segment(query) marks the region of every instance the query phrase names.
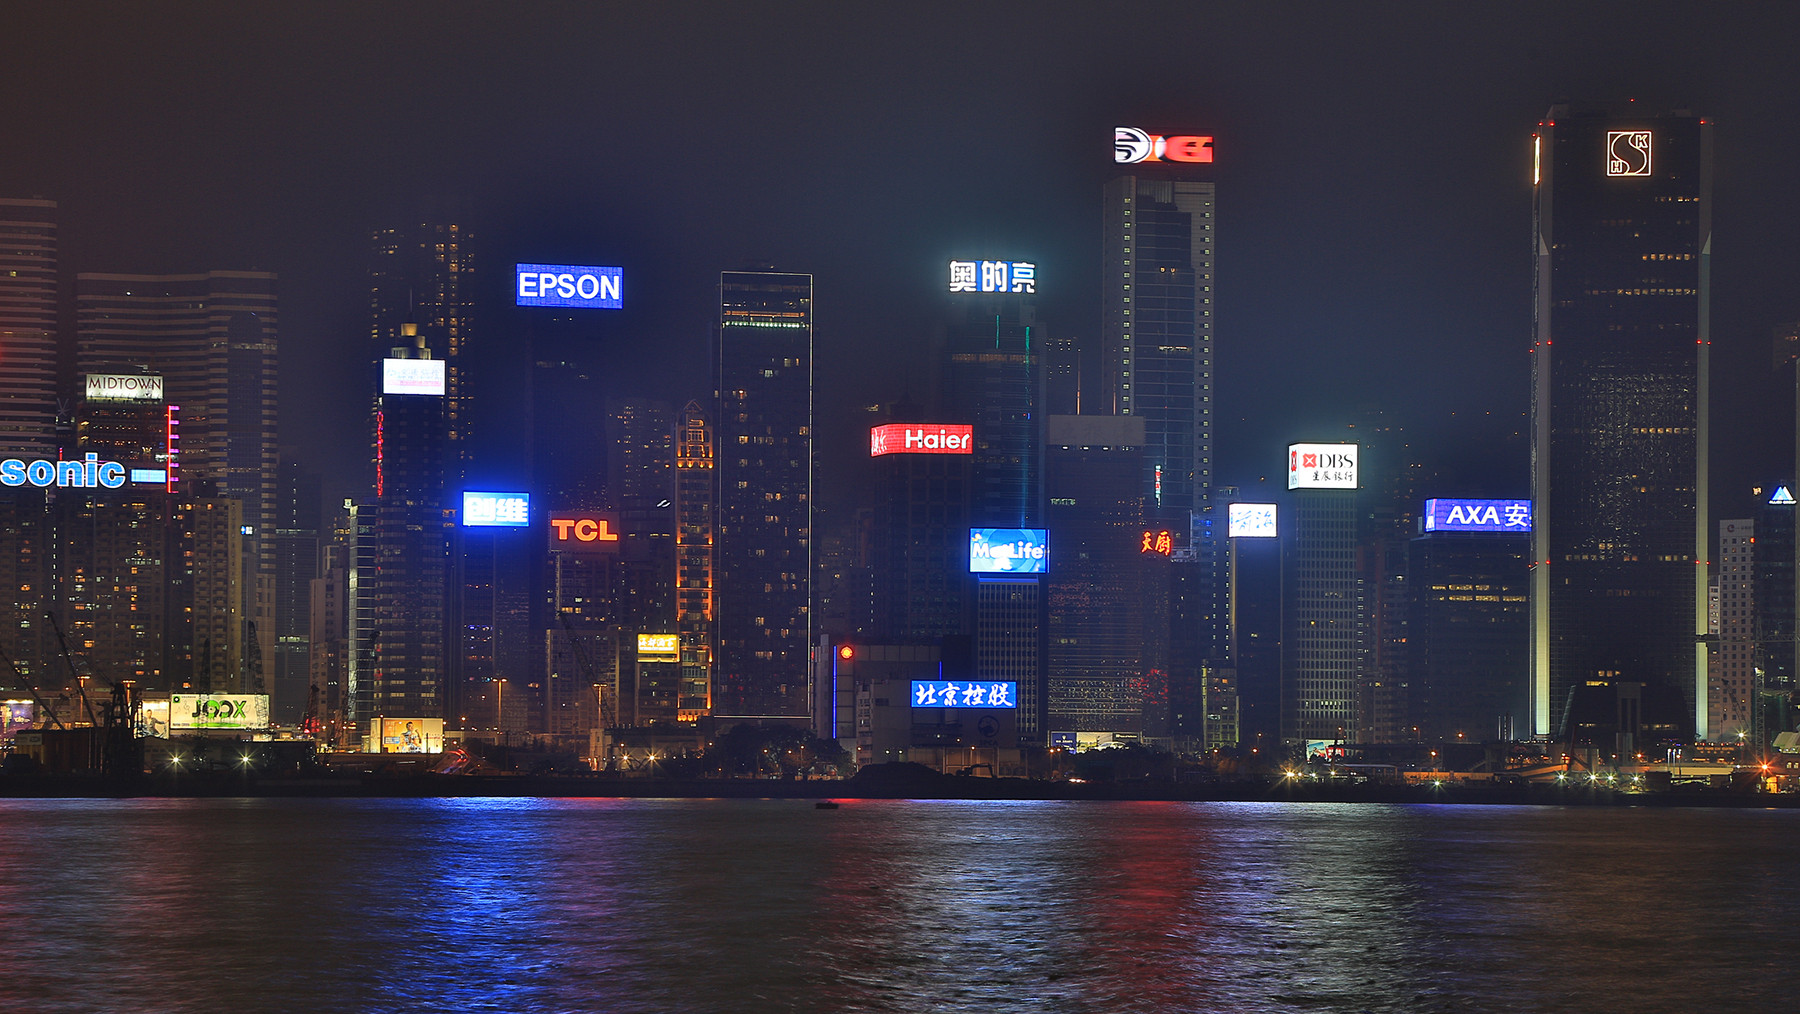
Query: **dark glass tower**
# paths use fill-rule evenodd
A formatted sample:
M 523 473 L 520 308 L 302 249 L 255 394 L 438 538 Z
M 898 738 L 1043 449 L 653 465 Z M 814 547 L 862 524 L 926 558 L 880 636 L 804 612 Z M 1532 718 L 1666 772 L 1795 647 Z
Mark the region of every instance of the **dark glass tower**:
M 1557 734 L 1571 689 L 1593 682 L 1645 684 L 1683 697 L 1694 736 L 1707 737 L 1706 662 L 1695 641 L 1707 628 L 1707 416 L 1709 263 L 1711 231 L 1711 127 L 1686 112 L 1653 117 L 1630 108 L 1553 107 L 1534 138 L 1536 335 L 1533 350 L 1533 492 L 1535 515 L 1531 562 L 1532 728 L 1540 737 Z
M 715 363 L 718 500 L 716 713 L 721 715 L 803 717 L 809 714 L 807 679 L 811 586 L 813 293 L 811 275 L 744 271 L 722 273 Z

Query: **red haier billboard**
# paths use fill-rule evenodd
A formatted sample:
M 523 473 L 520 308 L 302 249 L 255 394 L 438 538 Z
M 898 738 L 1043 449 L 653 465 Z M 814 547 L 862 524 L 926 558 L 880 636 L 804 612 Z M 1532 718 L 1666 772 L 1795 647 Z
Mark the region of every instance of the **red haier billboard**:
M 972 454 L 972 426 L 956 424 L 889 424 L 871 428 L 871 457 L 894 453 Z

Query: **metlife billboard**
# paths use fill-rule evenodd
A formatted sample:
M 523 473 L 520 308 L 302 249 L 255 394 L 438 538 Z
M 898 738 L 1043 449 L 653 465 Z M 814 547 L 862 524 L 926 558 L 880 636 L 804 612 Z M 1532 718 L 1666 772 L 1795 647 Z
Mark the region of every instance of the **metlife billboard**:
M 972 454 L 972 426 L 952 424 L 887 424 L 871 428 L 870 434 L 871 457 L 901 453 Z
M 1422 523 L 1425 532 L 1477 532 L 1527 534 L 1532 530 L 1532 504 L 1530 500 L 1483 499 L 1434 499 L 1426 500 Z
M 569 265 L 517 264 L 515 279 L 516 305 L 601 309 L 622 309 L 622 268 L 614 267 Z
M 1302 443 L 1289 445 L 1288 489 L 1330 489 L 1353 490 L 1358 488 L 1358 445 L 1353 443 L 1331 444 Z
M 388 358 L 383 360 L 383 395 L 409 395 L 444 396 L 446 392 L 446 361 L 433 359 L 398 359 Z
M 1013 529 L 973 528 L 970 533 L 970 572 L 980 574 L 1037 574 L 1047 572 L 1048 556 L 1048 531 L 1041 529 Z

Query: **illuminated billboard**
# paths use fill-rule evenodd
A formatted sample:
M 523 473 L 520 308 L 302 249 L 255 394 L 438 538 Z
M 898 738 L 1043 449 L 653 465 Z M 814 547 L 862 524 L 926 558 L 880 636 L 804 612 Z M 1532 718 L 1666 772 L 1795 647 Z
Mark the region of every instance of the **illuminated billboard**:
M 144 737 L 166 738 L 170 735 L 171 702 L 167 700 L 143 700 L 140 705 L 137 723 L 137 736 Z
M 639 633 L 637 637 L 637 661 L 679 661 L 680 653 L 679 634 L 651 634 Z
M 1019 574 L 1034 574 L 1047 572 L 1048 531 L 1043 529 L 1013 529 L 975 528 L 970 530 L 970 571 L 974 573 Z
M 548 519 L 550 549 L 610 554 L 619 551 L 620 539 L 615 516 L 584 512 L 580 513 L 553 513 Z
M 871 457 L 896 453 L 972 454 L 972 426 L 951 424 L 887 424 L 871 428 L 870 434 L 870 453 Z
M 383 360 L 383 381 L 382 394 L 387 395 L 414 395 L 443 396 L 446 392 L 446 361 L 434 359 L 398 359 L 388 358 Z
M 1277 505 L 1257 503 L 1230 503 L 1228 507 L 1228 538 L 1277 538 Z
M 1652 153 L 1652 135 L 1650 131 L 1634 130 L 1630 131 L 1611 131 L 1607 132 L 1606 175 L 1610 177 L 1623 176 L 1635 176 L 1646 177 L 1651 175 Z
M 1008 709 L 1017 707 L 1017 682 L 912 680 L 911 685 L 911 707 Z
M 1530 500 L 1481 499 L 1430 499 L 1425 502 L 1423 525 L 1425 531 L 1489 532 L 1523 534 L 1532 531 L 1532 504 Z
M 502 492 L 464 491 L 461 524 L 466 527 L 526 527 L 529 523 L 529 494 L 524 492 Z
M 1170 530 L 1147 530 L 1140 533 L 1140 554 L 1155 554 L 1165 556 L 1171 556 L 1173 551 L 1173 536 Z
M 45 459 L 27 460 L 15 458 L 0 460 L 0 486 L 17 487 L 29 484 L 35 487 L 87 488 L 96 487 L 114 489 L 124 486 L 127 480 L 127 467 L 119 462 L 99 460 L 97 454 L 89 452 L 80 460 L 53 460 Z
M 604 309 L 622 309 L 622 268 L 572 265 L 517 264 L 515 278 L 516 305 Z
M 1136 127 L 1120 126 L 1115 128 L 1115 164 L 1128 164 L 1164 161 L 1183 163 L 1213 163 L 1213 137 L 1209 135 L 1155 135 Z
M 164 397 L 164 382 L 161 376 L 134 374 L 122 375 L 90 374 L 85 376 L 85 398 L 90 401 L 140 401 L 161 402 Z
M 150 484 L 163 485 L 167 483 L 168 473 L 166 469 L 138 468 L 134 467 L 129 470 L 130 481 L 135 484 Z
M 1035 264 L 1030 262 L 982 261 L 950 261 L 949 292 L 954 293 L 964 292 L 1001 293 L 1035 293 Z
M 371 725 L 379 725 L 375 739 L 375 749 L 367 752 L 390 753 L 443 753 L 443 733 L 444 723 L 441 718 L 393 718 L 383 717 L 371 720 Z
M 1289 451 L 1288 489 L 1358 489 L 1358 445 L 1353 443 L 1333 444 L 1290 444 Z
M 0 739 L 10 739 L 15 732 L 30 729 L 35 726 L 35 703 L 29 700 L 17 699 L 0 700 Z
M 210 729 L 250 730 L 267 728 L 269 724 L 269 695 L 193 694 L 171 694 L 169 702 L 169 726 L 171 730 Z

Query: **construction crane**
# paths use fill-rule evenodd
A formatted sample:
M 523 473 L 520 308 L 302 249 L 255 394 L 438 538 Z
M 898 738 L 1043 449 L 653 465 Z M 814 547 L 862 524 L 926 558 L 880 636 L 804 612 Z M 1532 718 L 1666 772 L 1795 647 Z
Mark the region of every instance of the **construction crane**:
M 598 678 L 581 639 L 570 622 L 569 615 L 566 611 L 558 611 L 559 619 L 568 637 L 571 649 L 582 672 L 600 692 L 598 705 L 603 728 L 611 729 L 617 726 L 616 709 L 603 690 L 603 685 Z
M 60 719 L 41 696 L 36 688 L 10 657 L 0 650 L 0 660 L 4 660 L 30 695 L 41 713 L 48 716 L 58 729 L 65 728 Z
M 66 640 L 54 613 L 46 612 L 46 617 L 49 621 L 56 636 L 62 657 L 76 683 L 77 693 L 90 726 L 95 726 L 100 724 L 96 718 L 91 704 L 85 692 L 85 682 L 89 677 L 78 670 L 71 656 Z
M 98 677 L 111 687 L 110 701 L 102 706 L 102 718 L 97 719 L 91 702 L 85 691 L 85 682 L 96 674 L 80 672 L 73 661 L 65 636 L 53 612 L 45 613 L 57 638 L 62 657 L 77 685 L 77 691 L 90 726 L 102 728 L 99 759 L 101 772 L 114 774 L 135 773 L 141 768 L 142 760 L 137 732 L 138 717 L 141 701 L 135 691 L 135 680 L 116 680 Z

